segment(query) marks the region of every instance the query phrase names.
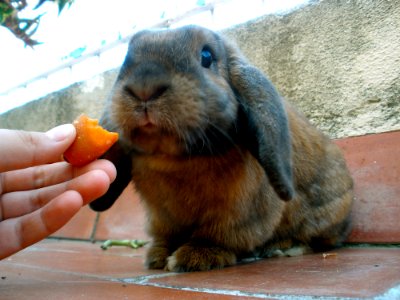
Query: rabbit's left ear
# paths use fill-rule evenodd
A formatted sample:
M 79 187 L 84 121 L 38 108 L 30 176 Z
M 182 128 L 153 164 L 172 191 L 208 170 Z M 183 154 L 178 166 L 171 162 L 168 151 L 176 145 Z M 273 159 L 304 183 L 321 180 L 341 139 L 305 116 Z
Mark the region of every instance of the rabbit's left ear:
M 245 140 L 251 152 L 257 159 L 265 171 L 269 180 L 275 191 L 282 200 L 291 200 L 294 196 L 294 189 L 292 169 L 291 144 L 289 128 L 287 115 L 282 102 L 281 97 L 270 81 L 263 75 L 261 71 L 249 64 L 236 49 L 233 45 L 226 44 L 227 58 L 229 77 L 230 84 L 236 95 L 240 106 L 239 121 L 244 128 Z

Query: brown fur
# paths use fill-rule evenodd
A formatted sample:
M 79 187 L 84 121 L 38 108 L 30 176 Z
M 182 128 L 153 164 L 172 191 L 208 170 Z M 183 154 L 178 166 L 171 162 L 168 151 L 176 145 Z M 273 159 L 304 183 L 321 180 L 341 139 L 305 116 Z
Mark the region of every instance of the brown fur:
M 177 30 L 142 32 L 133 37 L 128 53 L 102 120 L 103 126 L 121 133 L 121 141 L 105 156 L 115 162 L 119 171 L 116 182 L 107 194 L 90 205 L 97 210 L 108 209 L 131 178 L 142 198 L 148 215 L 148 232 L 154 238 L 147 255 L 146 265 L 150 268 L 163 268 L 173 271 L 186 271 L 205 270 L 232 265 L 246 255 L 270 256 L 279 253 L 291 255 L 293 247 L 300 247 L 300 254 L 311 248 L 317 250 L 338 246 L 346 237 L 349 231 L 349 213 L 352 202 L 352 182 L 339 149 L 281 97 L 261 72 L 249 65 L 236 48 L 211 31 L 197 27 L 186 27 Z M 211 50 L 214 59 L 211 65 L 203 66 L 201 49 Z

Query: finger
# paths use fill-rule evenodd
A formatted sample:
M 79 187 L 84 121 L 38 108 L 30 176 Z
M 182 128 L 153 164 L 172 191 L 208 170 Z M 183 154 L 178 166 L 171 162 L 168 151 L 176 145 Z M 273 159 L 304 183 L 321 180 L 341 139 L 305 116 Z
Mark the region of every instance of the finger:
M 105 171 L 108 175 L 110 179 L 110 182 L 114 181 L 116 176 L 116 171 L 114 165 L 110 162 L 106 160 L 97 160 L 83 167 L 74 167 L 68 163 L 62 162 L 44 165 L 18 170 L 6 172 L 0 175 L 0 190 L 3 194 L 16 191 L 33 190 L 43 188 L 43 187 L 55 185 L 72 179 L 90 171 L 96 169 Z
M 75 128 L 72 124 L 65 124 L 52 129 L 46 133 L 34 132 L 0 129 L 0 135 L 1 139 L 0 148 L 0 152 L 2 155 L 0 166 L 0 172 L 18 169 L 60 161 L 62 155 L 65 151 L 72 143 L 75 138 L 76 133 Z
M 101 196 L 107 191 L 111 182 L 107 173 L 101 170 L 92 170 L 77 177 L 69 181 L 41 189 L 30 191 L 15 192 L 4 194 L 0 200 L 2 216 L 2 219 L 14 218 L 28 214 L 45 206 L 50 201 L 66 191 L 76 191 L 81 195 L 84 205 Z
M 67 191 L 54 199 L 41 209 L 24 216 L 17 218 L 7 220 L 0 222 L 0 259 L 4 258 L 43 239 L 58 230 L 72 218 L 79 210 L 82 206 L 82 199 L 80 194 L 74 191 Z

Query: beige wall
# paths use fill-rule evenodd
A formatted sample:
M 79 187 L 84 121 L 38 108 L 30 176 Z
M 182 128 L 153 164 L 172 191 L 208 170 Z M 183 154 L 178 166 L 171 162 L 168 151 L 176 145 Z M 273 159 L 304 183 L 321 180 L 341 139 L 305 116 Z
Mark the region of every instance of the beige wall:
M 284 96 L 294 103 L 319 127 L 332 136 L 337 137 L 400 129 L 400 1 L 374 0 L 351 1 L 325 1 L 309 6 L 284 17 L 267 17 L 245 26 L 239 26 L 230 32 L 237 40 L 242 49 L 251 60 L 266 72 Z
M 226 35 L 234 39 L 249 59 L 266 73 L 284 96 L 301 109 L 310 119 L 316 125 L 332 137 L 341 137 L 400 129 L 400 1 L 380 0 L 338 1 L 328 0 L 314 3 L 285 16 L 267 16 L 225 31 Z M 110 71 L 87 82 L 80 83 L 14 110 L 0 116 L 0 127 L 34 130 L 45 130 L 57 124 L 71 122 L 80 112 L 85 112 L 94 117 L 99 117 L 105 99 L 108 95 L 116 75 L 116 71 Z
M 99 75 L 85 82 L 73 84 L 69 87 L 51 94 L 45 97 L 31 102 L 23 106 L 0 115 L 0 128 L 12 128 L 39 131 L 45 131 L 54 126 L 65 123 L 72 122 L 80 113 L 85 113 L 94 118 L 100 117 L 103 108 L 104 102 L 111 89 L 118 71 L 114 70 Z

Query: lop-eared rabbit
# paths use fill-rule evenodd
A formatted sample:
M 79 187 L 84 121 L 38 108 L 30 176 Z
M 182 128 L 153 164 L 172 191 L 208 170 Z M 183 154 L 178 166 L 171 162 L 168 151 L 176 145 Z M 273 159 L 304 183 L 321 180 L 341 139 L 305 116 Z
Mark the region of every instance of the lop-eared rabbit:
M 247 61 L 235 46 L 218 34 L 202 27 L 186 26 L 179 29 L 142 31 L 134 35 L 129 44 L 129 49 L 100 122 L 108 129 L 119 132 L 120 140 L 103 156 L 116 164 L 118 175 L 106 195 L 91 203 L 92 210 L 103 211 L 110 207 L 131 180 L 144 203 L 148 220 L 147 229 L 152 241 L 146 256 L 146 267 L 153 269 L 163 269 L 171 271 L 200 271 L 233 265 L 245 257 L 267 257 L 277 255 L 298 255 L 313 251 L 320 251 L 339 246 L 346 238 L 350 229 L 350 211 L 352 203 L 352 181 L 342 155 L 337 146 L 306 120 L 304 116 L 283 99 L 265 75 Z

